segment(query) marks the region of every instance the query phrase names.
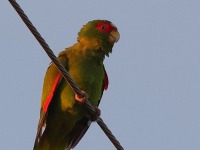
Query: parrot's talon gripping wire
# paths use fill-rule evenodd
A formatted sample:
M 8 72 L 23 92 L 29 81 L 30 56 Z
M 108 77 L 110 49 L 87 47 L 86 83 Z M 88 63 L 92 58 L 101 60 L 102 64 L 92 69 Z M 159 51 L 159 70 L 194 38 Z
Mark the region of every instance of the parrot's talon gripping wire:
M 90 116 L 90 120 L 94 122 L 95 121 L 96 121 L 100 118 L 101 112 L 101 111 L 98 107 L 94 107 L 95 109 L 95 114 L 91 114 Z
M 84 91 L 80 91 L 82 92 L 82 95 L 79 95 L 75 93 L 75 100 L 80 103 L 84 103 L 85 101 L 89 99 L 89 98 L 88 94 Z
M 54 54 L 53 52 L 45 41 L 37 30 L 33 25 L 24 12 L 19 5 L 15 0 L 9 0 L 9 1 L 23 21 L 40 44 L 43 48 L 52 61 L 56 66 L 61 73 L 65 80 L 69 83 L 71 87 L 74 91 L 77 94 L 83 97 L 85 96 L 82 92 L 78 87 L 76 83 L 72 80 L 70 76 L 66 70 L 62 65 Z M 116 148 L 118 150 L 124 150 L 117 139 L 116 139 L 112 133 L 108 128 L 100 116 L 97 120 L 98 125 L 99 125 L 104 132 Z M 83 103 L 92 114 L 95 114 L 95 109 L 87 99 L 84 103 Z

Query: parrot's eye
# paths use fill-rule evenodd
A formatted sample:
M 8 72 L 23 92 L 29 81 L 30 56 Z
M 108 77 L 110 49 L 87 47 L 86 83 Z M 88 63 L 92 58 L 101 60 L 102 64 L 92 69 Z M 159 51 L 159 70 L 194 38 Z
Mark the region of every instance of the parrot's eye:
M 106 26 L 102 25 L 101 28 L 102 30 L 106 29 Z
M 110 24 L 103 22 L 99 22 L 96 27 L 96 29 L 103 32 L 107 32 L 107 33 L 111 32 L 112 28 L 113 29 L 111 25 L 112 24 Z

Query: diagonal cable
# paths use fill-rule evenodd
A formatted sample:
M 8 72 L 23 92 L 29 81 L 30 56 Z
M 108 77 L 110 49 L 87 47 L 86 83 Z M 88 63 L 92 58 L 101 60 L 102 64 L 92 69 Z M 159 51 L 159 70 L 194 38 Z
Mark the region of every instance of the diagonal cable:
M 66 70 L 62 65 L 54 54 L 53 52 L 45 41 L 37 30 L 33 25 L 24 12 L 19 5 L 15 0 L 9 0 L 9 1 L 23 21 L 40 44 L 43 48 L 52 61 L 56 66 L 57 68 L 61 73 L 65 80 L 69 83 L 71 87 L 74 91 L 77 94 L 83 97 L 84 97 L 84 95 L 78 87 L 77 85 L 72 79 Z M 98 124 L 110 140 L 113 143 L 117 150 L 124 150 L 122 146 L 121 146 L 119 142 L 114 136 L 100 117 L 97 121 Z M 95 113 L 95 109 L 94 108 L 88 100 L 86 100 L 86 102 L 84 104 L 90 112 L 94 114 Z

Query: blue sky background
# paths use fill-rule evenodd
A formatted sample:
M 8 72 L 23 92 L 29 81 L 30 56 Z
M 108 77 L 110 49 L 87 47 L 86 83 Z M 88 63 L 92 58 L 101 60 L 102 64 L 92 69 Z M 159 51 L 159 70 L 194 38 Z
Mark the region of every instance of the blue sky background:
M 130 0 L 116 1 L 110 0 L 58 1 L 42 1 L 38 0 L 32 1 L 18 0 L 18 2 L 29 17 L 32 22 L 56 54 L 65 48 L 76 42 L 77 33 L 84 24 L 93 19 L 107 19 L 113 22 L 118 28 L 121 35 L 121 39 L 114 47 L 112 55 L 104 61 L 109 76 L 110 82 L 109 89 L 104 94 L 100 107 L 102 111 L 102 118 L 126 150 L 200 150 L 200 41 L 200 1 L 196 0 L 175 0 L 171 1 L 157 0 Z M 0 89 L 1 93 L 0 108 L 0 149 L 13 150 L 27 150 L 32 149 L 39 117 L 40 100 L 43 81 L 43 77 L 50 60 L 19 17 L 8 1 L 2 0 L 0 3 L 0 70 Z M 76 150 L 114 150 L 114 147 L 96 123 L 93 123 L 90 129 L 75 149 Z

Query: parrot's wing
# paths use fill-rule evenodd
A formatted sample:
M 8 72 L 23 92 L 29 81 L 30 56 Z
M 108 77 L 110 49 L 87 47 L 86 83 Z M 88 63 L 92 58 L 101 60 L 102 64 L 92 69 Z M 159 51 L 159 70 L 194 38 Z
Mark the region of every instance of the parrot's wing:
M 40 119 L 39 120 L 37 132 L 35 141 L 34 148 L 35 149 L 37 144 L 40 140 L 42 133 L 42 129 L 45 125 L 46 119 L 48 113 L 48 109 L 55 92 L 57 87 L 59 84 L 62 78 L 62 76 L 61 74 L 56 67 L 55 64 L 51 63 L 46 72 L 46 74 L 44 80 L 43 89 L 41 101 Z M 68 61 L 67 57 L 66 57 L 64 52 L 61 52 L 58 58 L 59 60 L 66 69 L 68 68 Z
M 109 81 L 107 73 L 104 66 L 103 67 L 104 71 L 104 75 L 103 86 L 102 93 L 103 91 L 108 89 Z
M 102 86 L 102 92 L 101 96 L 102 97 L 104 90 L 107 90 L 108 88 L 109 81 L 107 73 L 104 66 L 103 65 L 104 73 L 104 78 Z M 98 106 L 99 105 L 101 100 L 102 99 L 100 98 L 98 102 Z

